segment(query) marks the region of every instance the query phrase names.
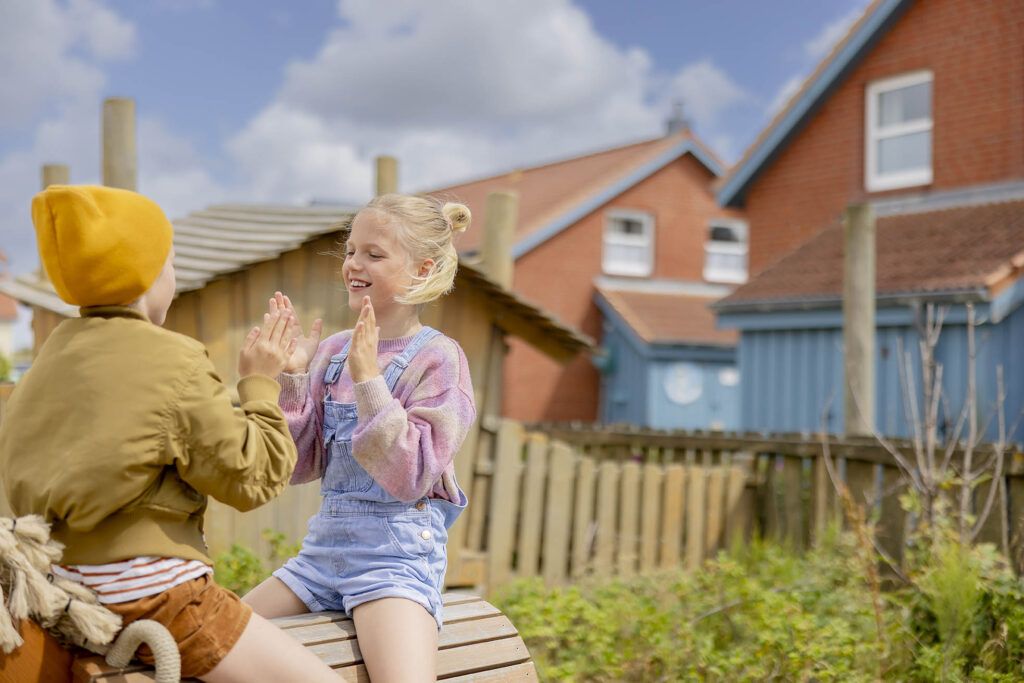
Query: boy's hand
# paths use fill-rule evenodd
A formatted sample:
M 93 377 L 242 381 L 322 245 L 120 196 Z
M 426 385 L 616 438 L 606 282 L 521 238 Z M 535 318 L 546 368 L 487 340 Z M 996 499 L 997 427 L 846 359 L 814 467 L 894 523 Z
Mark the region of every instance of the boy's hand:
M 360 383 L 371 379 L 379 374 L 379 369 L 377 363 L 377 352 L 379 329 L 375 323 L 375 315 L 369 296 L 365 296 L 359 318 L 355 326 L 350 346 L 348 359 L 349 369 L 353 382 Z
M 289 314 L 279 312 L 265 314 L 263 328 L 255 327 L 246 337 L 239 352 L 238 371 L 240 377 L 256 374 L 260 374 L 275 378 L 283 371 L 286 362 L 294 351 L 297 343 L 292 332 L 295 321 Z
M 282 312 L 290 315 L 296 322 L 291 330 L 291 336 L 296 339 L 296 345 L 294 351 L 285 364 L 284 372 L 292 374 L 307 372 L 309 364 L 318 347 L 322 333 L 322 320 L 318 318 L 313 322 L 308 336 L 304 334 L 300 323 L 297 322 L 298 317 L 292 304 L 287 296 L 278 291 L 269 303 L 269 313 Z

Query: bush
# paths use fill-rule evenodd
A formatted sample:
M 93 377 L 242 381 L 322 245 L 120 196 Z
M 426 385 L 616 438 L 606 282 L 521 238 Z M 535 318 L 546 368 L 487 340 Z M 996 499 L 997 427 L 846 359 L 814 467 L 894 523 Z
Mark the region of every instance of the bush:
M 833 532 L 822 546 L 801 556 L 764 542 L 720 555 L 695 574 L 676 572 L 601 581 L 593 579 L 566 588 L 545 588 L 539 579 L 519 579 L 491 598 L 511 619 L 527 643 L 542 680 L 614 681 L 683 680 L 810 680 L 821 681 L 920 680 L 1020 680 L 1024 649 L 1024 590 L 991 547 L 966 550 L 966 557 L 930 558 L 928 589 L 901 588 L 882 595 L 882 632 L 878 633 L 870 590 L 851 558 L 857 553 L 853 538 Z
M 239 595 L 243 595 L 270 576 L 273 570 L 266 567 L 263 560 L 251 549 L 236 543 L 227 551 L 218 555 L 214 560 L 215 579 L 218 584 L 227 588 Z M 263 530 L 262 535 L 270 544 L 272 550 L 268 559 L 273 567 L 277 567 L 285 560 L 297 554 L 301 547 L 301 543 L 288 544 L 283 533 L 276 532 L 268 528 Z

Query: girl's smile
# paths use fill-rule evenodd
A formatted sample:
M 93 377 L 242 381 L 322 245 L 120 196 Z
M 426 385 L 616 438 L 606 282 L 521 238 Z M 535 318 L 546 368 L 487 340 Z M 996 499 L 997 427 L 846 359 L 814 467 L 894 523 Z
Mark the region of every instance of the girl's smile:
M 349 295 L 349 306 L 354 313 L 362 310 L 363 298 L 369 295 L 383 339 L 401 336 L 416 326 L 416 306 L 399 303 L 396 299 L 403 297 L 415 282 L 413 275 L 414 265 L 389 216 L 380 211 L 364 210 L 359 213 L 353 222 L 346 246 L 346 251 L 342 271 L 343 280 Z

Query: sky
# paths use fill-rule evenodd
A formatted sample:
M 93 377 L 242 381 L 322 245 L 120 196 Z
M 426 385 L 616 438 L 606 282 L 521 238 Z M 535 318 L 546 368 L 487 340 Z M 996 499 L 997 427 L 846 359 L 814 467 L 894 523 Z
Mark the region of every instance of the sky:
M 400 191 L 419 191 L 659 136 L 675 101 L 681 101 L 694 133 L 728 163 L 734 163 L 864 9 L 865 0 L 327 0 L 0 0 L 0 245 L 14 274 L 39 267 L 29 209 L 44 163 L 68 164 L 71 183 L 100 183 L 100 114 L 106 96 L 135 99 L 139 191 L 157 201 L 173 220 L 216 202 L 306 204 L 312 201 L 360 204 L 372 197 L 373 159 L 381 153 L 398 157 Z M 29 310 L 24 307 L 15 334 L 17 347 L 30 344 Z

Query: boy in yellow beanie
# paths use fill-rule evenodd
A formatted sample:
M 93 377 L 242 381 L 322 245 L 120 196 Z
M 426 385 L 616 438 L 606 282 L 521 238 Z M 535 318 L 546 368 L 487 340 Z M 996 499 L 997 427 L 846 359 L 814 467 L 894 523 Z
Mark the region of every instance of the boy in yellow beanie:
M 52 536 L 65 544 L 64 562 L 53 571 L 91 587 L 107 607 L 122 615 L 125 624 L 144 617 L 162 622 L 176 639 L 182 656 L 182 676 L 212 681 L 338 680 L 332 671 L 299 643 L 254 613 L 232 593 L 214 583 L 201 527 L 209 495 L 244 512 L 277 496 L 290 479 L 297 457 L 287 423 L 277 403 L 280 387 L 275 380 L 294 346 L 290 315 L 270 315 L 246 337 L 238 360 L 240 409 L 234 407 L 201 343 L 161 327 L 175 293 L 173 228 L 157 204 L 135 192 L 98 186 L 52 186 L 33 198 L 32 213 L 41 259 L 60 298 L 80 307 L 80 317 L 66 320 L 53 331 L 12 394 L 0 430 L 0 476 L 15 515 L 42 514 L 52 526 Z

